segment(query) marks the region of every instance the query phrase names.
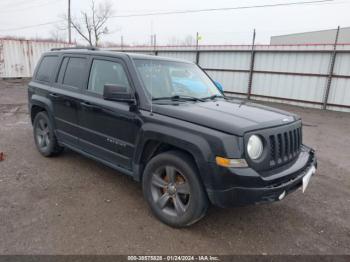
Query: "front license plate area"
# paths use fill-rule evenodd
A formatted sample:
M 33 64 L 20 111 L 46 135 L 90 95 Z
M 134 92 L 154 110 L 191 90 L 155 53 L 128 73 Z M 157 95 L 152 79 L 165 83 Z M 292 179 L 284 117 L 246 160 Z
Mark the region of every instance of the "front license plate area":
M 304 193 L 309 183 L 311 177 L 316 171 L 316 170 L 315 166 L 312 166 L 307 172 L 305 176 L 303 177 L 302 182 L 302 192 Z

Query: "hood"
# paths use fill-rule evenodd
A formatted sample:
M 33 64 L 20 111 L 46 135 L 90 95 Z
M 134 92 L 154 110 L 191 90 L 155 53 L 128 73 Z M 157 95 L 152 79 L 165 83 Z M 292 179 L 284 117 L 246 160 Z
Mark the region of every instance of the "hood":
M 255 130 L 288 124 L 300 119 L 300 117 L 294 114 L 281 110 L 240 100 L 231 100 L 217 99 L 216 101 L 198 102 L 190 102 L 166 104 L 153 104 L 153 108 L 154 112 L 164 115 L 200 125 L 232 134 L 242 136 L 247 132 Z

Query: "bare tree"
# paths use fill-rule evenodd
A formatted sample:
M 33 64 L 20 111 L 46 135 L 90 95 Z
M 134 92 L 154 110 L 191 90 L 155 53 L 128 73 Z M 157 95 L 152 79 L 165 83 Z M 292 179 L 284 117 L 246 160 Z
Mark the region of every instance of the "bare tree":
M 191 35 L 187 35 L 183 41 L 183 43 L 186 47 L 187 46 L 195 45 L 196 41 L 196 39 Z
M 66 27 L 63 28 L 58 25 L 56 25 L 50 32 L 50 39 L 51 39 L 57 42 L 62 42 L 66 40 Z
M 195 38 L 193 36 L 189 35 L 186 36 L 186 37 L 182 39 L 174 36 L 169 39 L 168 42 L 169 45 L 177 45 L 190 46 L 195 44 Z
M 89 12 L 84 12 L 86 11 L 81 12 L 81 15 L 80 19 L 74 18 L 71 20 L 71 24 L 74 30 L 86 41 L 87 41 L 90 46 L 98 46 L 102 36 L 109 33 L 106 23 L 113 13 L 111 3 L 107 2 L 101 3 L 97 7 L 94 0 L 92 0 L 91 5 Z

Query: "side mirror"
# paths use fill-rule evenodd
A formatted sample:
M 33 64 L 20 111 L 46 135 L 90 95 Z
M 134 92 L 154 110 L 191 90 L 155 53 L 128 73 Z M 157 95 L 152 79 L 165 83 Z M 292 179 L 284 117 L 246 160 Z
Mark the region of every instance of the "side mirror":
M 135 99 L 131 93 L 130 93 L 126 87 L 109 84 L 105 84 L 104 87 L 103 98 L 106 100 L 116 101 L 120 102 L 135 103 Z
M 221 83 L 217 81 L 214 80 L 214 83 L 218 89 L 222 92 L 224 92 L 224 89 Z

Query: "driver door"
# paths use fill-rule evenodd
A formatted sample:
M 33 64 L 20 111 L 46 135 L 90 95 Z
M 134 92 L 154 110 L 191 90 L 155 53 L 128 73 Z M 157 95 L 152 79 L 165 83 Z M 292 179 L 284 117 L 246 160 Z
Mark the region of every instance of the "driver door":
M 125 87 L 131 92 L 132 86 L 125 66 L 121 60 L 114 58 L 96 57 L 91 60 L 91 67 L 89 76 L 89 80 L 83 93 L 78 116 L 81 129 L 79 143 L 82 150 L 102 160 L 127 169 L 131 169 L 133 155 L 136 136 L 139 128 L 137 124 L 135 112 L 130 111 L 130 105 L 125 102 L 108 101 L 103 99 L 103 90 L 105 84 L 115 85 Z

